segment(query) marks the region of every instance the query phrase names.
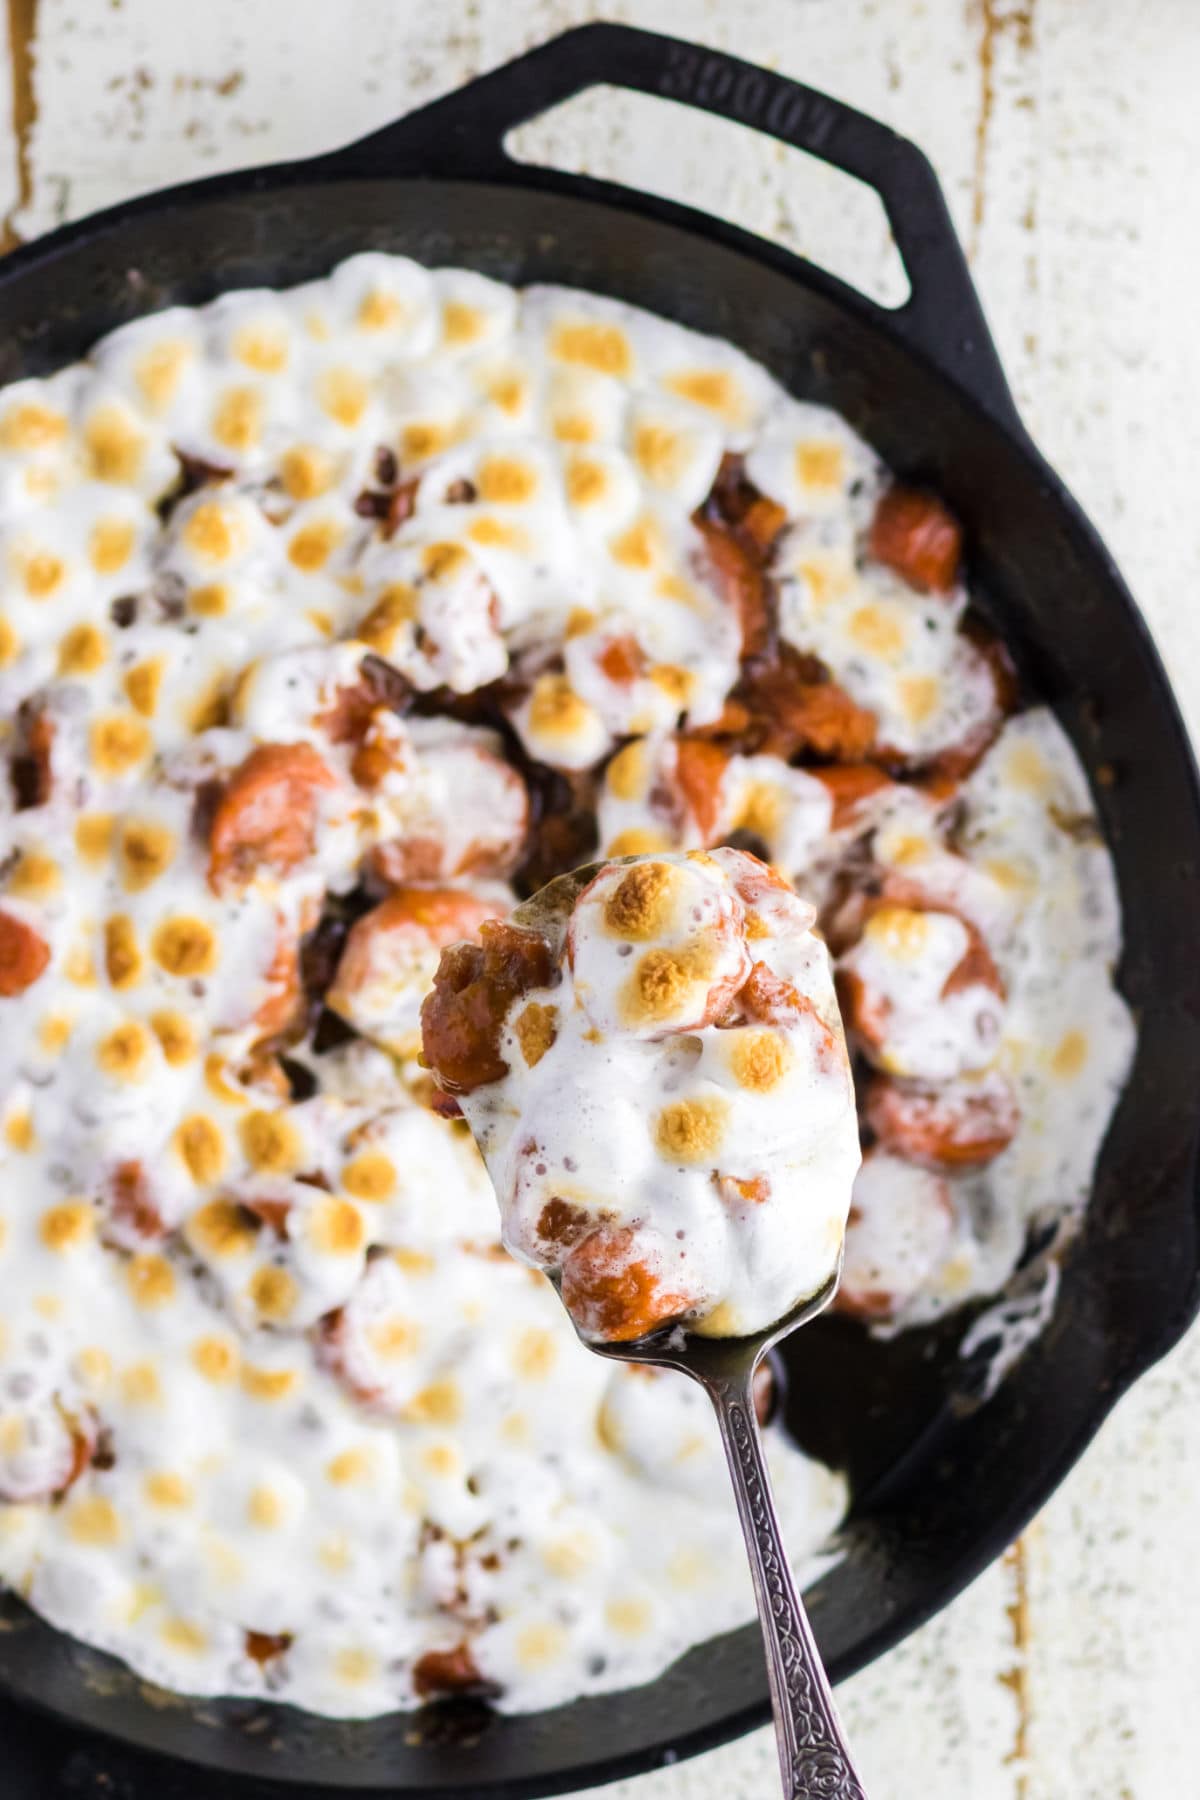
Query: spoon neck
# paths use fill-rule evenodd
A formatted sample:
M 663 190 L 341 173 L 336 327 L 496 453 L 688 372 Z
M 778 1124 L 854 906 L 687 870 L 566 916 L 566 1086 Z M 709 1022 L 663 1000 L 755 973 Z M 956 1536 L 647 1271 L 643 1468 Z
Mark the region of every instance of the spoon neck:
M 849 1752 L 807 1616 L 791 1571 L 775 1506 L 753 1399 L 753 1361 L 705 1383 L 717 1413 L 749 1558 L 763 1634 L 785 1796 L 791 1800 L 819 1794 L 826 1800 L 866 1800 Z

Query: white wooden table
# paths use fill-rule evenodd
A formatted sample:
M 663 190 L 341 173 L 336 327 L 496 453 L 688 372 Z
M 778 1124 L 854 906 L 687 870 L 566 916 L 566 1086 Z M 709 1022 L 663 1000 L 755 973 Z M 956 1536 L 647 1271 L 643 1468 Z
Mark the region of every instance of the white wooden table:
M 1194 729 L 1200 727 L 1200 344 L 1194 297 L 1199 274 L 1200 6 L 1197 0 L 669 0 L 439 0 L 9 0 L 8 81 L 0 70 L 0 209 L 11 243 L 124 196 L 201 173 L 310 152 L 350 139 L 570 24 L 599 14 L 676 32 L 769 64 L 858 104 L 920 141 L 938 167 L 1026 420 L 1108 537 L 1151 621 Z M 1017 1546 L 933 1623 L 840 1692 L 873 1800 L 1187 1800 L 1200 1793 L 1196 1646 L 1200 1599 L 1200 1336 L 1194 1336 L 1125 1399 L 1089 1454 Z M 729 125 L 664 118 L 652 100 L 592 94 L 522 134 L 526 154 L 687 196 L 703 173 L 706 202 L 878 292 L 894 276 L 886 234 L 869 211 L 845 202 L 841 180 Z M 701 1759 L 605 1790 L 612 1800 L 765 1800 L 776 1792 L 772 1740 L 765 1731 Z

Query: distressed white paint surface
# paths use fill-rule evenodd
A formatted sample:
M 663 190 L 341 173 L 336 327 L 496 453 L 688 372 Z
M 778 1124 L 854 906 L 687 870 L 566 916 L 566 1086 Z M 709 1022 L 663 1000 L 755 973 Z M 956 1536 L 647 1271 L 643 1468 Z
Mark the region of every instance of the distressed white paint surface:
M 1195 0 L 815 0 L 623 0 L 601 9 L 580 0 L 339 0 L 40 0 L 35 41 L 37 113 L 15 224 L 27 235 L 121 197 L 199 173 L 326 148 L 363 132 L 565 26 L 600 12 L 727 47 L 844 97 L 918 139 L 938 166 L 1020 401 L 1033 432 L 1106 532 L 1150 619 L 1194 728 L 1200 729 L 1200 338 L 1193 319 L 1200 280 L 1200 108 L 1200 7 Z M 906 1644 L 841 1690 L 873 1800 L 1184 1800 L 1200 1793 L 1200 1714 L 1194 1700 L 1200 1604 L 1200 1338 L 1195 1336 L 1139 1385 L 1012 1556 Z M 761 140 L 614 95 L 588 97 L 521 135 L 521 153 L 695 198 L 820 259 L 872 289 L 886 279 L 890 249 L 876 219 L 846 203 L 839 183 Z M 697 1761 L 606 1790 L 612 1800 L 762 1800 L 776 1792 L 772 1742 L 764 1732 Z M 0 211 L 21 193 L 11 135 L 0 138 Z

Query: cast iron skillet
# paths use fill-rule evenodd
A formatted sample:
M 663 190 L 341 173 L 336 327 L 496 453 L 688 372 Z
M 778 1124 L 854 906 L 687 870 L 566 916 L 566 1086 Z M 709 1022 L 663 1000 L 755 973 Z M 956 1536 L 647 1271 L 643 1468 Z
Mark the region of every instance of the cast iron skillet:
M 1121 982 L 1142 1023 L 1137 1062 L 1102 1155 L 1092 1208 L 1066 1265 L 1054 1320 L 986 1405 L 976 1404 L 973 1367 L 955 1354 L 962 1321 L 879 1349 L 837 1319 L 799 1335 L 790 1354 L 790 1422 L 804 1441 L 850 1468 L 856 1496 L 845 1558 L 811 1593 L 813 1622 L 835 1678 L 861 1667 L 945 1603 L 1012 1538 L 1076 1459 L 1122 1390 L 1178 1338 L 1199 1304 L 1195 1071 L 1200 1065 L 1200 965 L 1189 934 L 1200 854 L 1200 804 L 1190 751 L 1162 670 L 1136 609 L 1104 546 L 1022 431 L 930 166 L 910 143 L 831 99 L 717 53 L 620 27 L 596 24 L 573 32 L 347 149 L 312 161 L 199 182 L 106 212 L 21 251 L 0 266 L 0 381 L 67 362 L 116 324 L 154 308 L 241 286 L 300 282 L 368 245 L 475 268 L 510 282 L 559 281 L 626 298 L 741 345 L 797 392 L 839 408 L 899 470 L 937 485 L 968 525 L 975 572 L 1033 690 L 1053 702 L 1093 778 L 1097 805 L 1117 860 L 1127 943 Z M 0 1685 L 18 1701 L 121 1739 L 103 1754 L 133 1790 L 197 1800 L 214 1792 L 262 1792 L 265 1784 L 430 1796 L 533 1796 L 588 1786 L 715 1745 L 767 1718 L 765 1671 L 754 1625 L 695 1650 L 649 1687 L 450 1732 L 425 1716 L 345 1724 L 248 1703 L 157 1700 L 110 1659 L 72 1644 L 8 1600 L 0 1624 Z M 910 302 L 887 313 L 804 261 L 696 212 L 595 181 L 513 164 L 501 144 L 512 126 L 597 81 L 635 88 L 752 125 L 864 179 L 881 194 L 912 285 Z

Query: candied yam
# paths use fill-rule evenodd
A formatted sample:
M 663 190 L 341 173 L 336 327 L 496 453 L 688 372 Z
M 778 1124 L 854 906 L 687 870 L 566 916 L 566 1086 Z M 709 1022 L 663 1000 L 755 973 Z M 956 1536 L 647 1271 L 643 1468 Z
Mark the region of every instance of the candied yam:
M 398 987 L 413 970 L 413 954 L 476 939 L 484 922 L 502 915 L 500 906 L 454 888 L 432 889 L 402 886 L 355 922 L 348 933 L 334 979 L 326 995 L 326 1004 L 366 1029 L 361 1019 L 356 1018 L 356 998 L 390 976 Z
M 1005 998 L 1005 986 L 989 950 L 977 928 L 967 920 L 961 919 L 968 934 L 968 946 L 966 952 L 947 978 L 942 989 L 942 998 L 946 999 L 973 986 L 982 986 Z
M 705 842 L 714 841 L 719 830 L 723 804 L 723 782 L 729 759 L 728 753 L 719 745 L 705 739 L 688 737 L 679 739 L 676 747 L 675 780 Z
M 787 522 L 786 510 L 779 504 L 760 494 L 748 507 L 741 520 L 741 532 L 754 544 L 764 559 L 769 557 Z
M 713 585 L 738 620 L 741 632 L 743 657 L 762 655 L 771 640 L 774 624 L 771 593 L 762 562 L 729 527 L 719 521 L 696 514 L 693 521 L 703 540 L 705 556 Z
M 734 1007 L 739 1015 L 738 1022 L 746 1020 L 794 1031 L 805 1019 L 820 1024 L 830 1052 L 835 1051 L 836 1045 L 832 1032 L 819 1018 L 813 1003 L 791 983 L 771 970 L 765 962 L 754 963 L 749 977 L 735 998 Z
M 535 1230 L 543 1258 L 551 1262 L 559 1261 L 559 1253 L 571 1249 L 581 1241 L 597 1223 L 596 1215 L 591 1211 L 557 1197 L 552 1197 L 543 1207 L 537 1218 Z M 530 1155 L 536 1154 L 536 1146 L 531 1145 L 524 1154 Z
M 606 678 L 615 685 L 629 686 L 642 674 L 645 664 L 645 656 L 637 640 L 630 634 L 626 633 L 606 640 L 596 656 L 597 665 Z
M 844 1026 L 848 1034 L 854 1033 L 871 1049 L 877 1051 L 884 1040 L 890 1008 L 876 1000 L 870 993 L 865 983 L 854 971 L 840 967 L 835 974 L 835 986 Z
M 361 746 L 377 708 L 377 703 L 366 684 L 337 687 L 328 707 L 314 718 L 314 723 L 332 743 Z
M 441 1696 L 474 1694 L 480 1697 L 498 1692 L 495 1684 L 486 1681 L 478 1669 L 469 1644 L 463 1642 L 450 1649 L 426 1651 L 414 1664 L 412 1673 L 414 1689 L 421 1700 L 435 1699 Z
M 530 795 L 520 772 L 491 750 L 470 742 L 427 751 L 417 759 L 420 769 L 439 771 L 439 781 L 450 794 L 463 794 L 464 804 L 452 819 L 422 814 L 403 835 L 376 847 L 370 860 L 379 878 L 390 885 L 445 882 L 466 875 L 485 877 L 509 875 L 524 851 L 530 824 Z
M 143 1164 L 136 1160 L 128 1160 L 115 1165 L 103 1186 L 107 1208 L 107 1220 L 104 1232 L 105 1240 L 122 1248 L 137 1250 L 164 1237 L 169 1230 L 156 1202 L 151 1181 Z
M 551 946 L 538 933 L 503 922 L 490 920 L 481 925 L 479 945 L 457 944 L 445 950 L 421 1013 L 424 1056 L 448 1092 L 464 1093 L 505 1076 L 509 1067 L 499 1053 L 499 1036 L 514 1000 L 526 992 L 549 985 L 556 974 Z
M 874 715 L 856 704 L 838 684 L 831 680 L 776 688 L 784 725 L 796 738 L 798 747 L 835 760 L 855 761 L 873 746 L 876 725 Z
M 264 1667 L 284 1654 L 293 1642 L 293 1634 L 289 1633 L 268 1634 L 251 1630 L 244 1632 L 244 1649 L 247 1657 Z
M 877 1073 L 868 1086 L 865 1107 L 865 1121 L 882 1146 L 894 1154 L 933 1169 L 979 1167 L 991 1161 L 1008 1146 L 1020 1126 L 1020 1112 L 1011 1086 L 1000 1076 L 979 1084 L 953 1083 L 934 1085 L 899 1081 Z
M 711 491 L 701 510 L 706 517 L 722 522 L 738 531 L 762 562 L 767 560 L 787 520 L 786 510 L 776 502 L 769 499 L 750 481 L 745 472 L 744 457 L 738 452 L 724 452 Z
M 766 1176 L 738 1178 L 714 1171 L 713 1180 L 717 1192 L 725 1205 L 735 1208 L 766 1203 L 771 1194 L 771 1184 Z
M 261 1195 L 256 1192 L 240 1194 L 236 1202 L 242 1211 L 250 1214 L 281 1240 L 287 1237 L 287 1222 L 294 1203 L 290 1198 Z
M 373 874 L 382 882 L 397 888 L 413 883 L 436 881 L 455 871 L 446 870 L 445 846 L 441 840 L 426 836 L 408 836 L 375 846 L 369 861 Z
M 355 987 L 355 965 L 361 962 L 373 939 L 398 932 L 441 946 L 474 938 L 485 920 L 498 918 L 498 906 L 457 888 L 400 887 L 353 925 L 338 970 L 338 986 Z
M 959 522 L 939 498 L 923 490 L 896 483 L 881 495 L 870 529 L 869 552 L 872 558 L 897 572 L 910 586 L 925 593 L 950 594 L 955 590 L 962 558 L 963 534 Z
M 643 1234 L 628 1226 L 606 1226 L 593 1231 L 571 1250 L 562 1267 L 561 1296 L 565 1306 L 584 1335 L 618 1343 L 638 1339 L 694 1310 L 699 1296 L 672 1287 L 655 1266 Z
M 733 746 L 745 748 L 751 747 L 755 742 L 754 736 L 755 724 L 754 716 L 746 700 L 727 697 L 720 713 L 716 719 L 704 725 L 695 725 L 690 728 L 689 735 L 690 740 L 729 740 L 728 753 L 732 753 Z
M 693 516 L 693 523 L 702 536 L 713 583 L 737 617 L 742 628 L 742 657 L 763 656 L 773 641 L 775 629 L 774 590 L 765 572 L 777 541 L 788 519 L 784 508 L 766 497 L 747 479 L 741 454 L 725 453 L 709 496 Z
M 61 1499 L 91 1465 L 99 1437 L 97 1421 L 90 1411 L 70 1412 L 56 1397 L 41 1402 L 31 1411 L 0 1411 L 0 1424 L 5 1428 L 0 1444 L 0 1501 L 20 1505 Z
M 49 947 L 35 929 L 11 912 L 0 909 L 0 997 L 13 998 L 25 992 L 44 972 L 50 957 Z
M 871 763 L 846 763 L 811 770 L 811 774 L 828 790 L 832 804 L 831 829 L 839 830 L 855 823 L 865 802 L 893 785 L 891 779 L 882 769 Z
M 379 711 L 401 714 L 408 710 L 414 691 L 403 675 L 383 658 L 371 652 L 362 659 L 356 683 L 336 688 L 331 705 L 314 721 L 333 743 L 347 743 L 360 747 L 369 727 Z
M 906 905 L 874 893 L 857 910 L 858 938 L 843 955 L 834 978 L 846 1030 L 855 1034 L 868 1058 L 888 1073 L 917 1080 L 942 1081 L 985 1066 L 995 1053 L 1001 1003 L 1006 997 L 1005 985 L 981 934 L 971 922 L 948 906 L 931 906 L 919 898 Z M 937 992 L 926 984 L 919 1001 L 913 992 L 895 994 L 861 973 L 863 951 L 870 939 L 882 946 L 888 962 L 906 964 L 913 972 L 930 971 L 931 935 L 952 920 L 965 937 L 965 946 Z M 968 1012 L 946 1006 L 957 994 L 975 995 Z
M 727 706 L 723 718 L 703 733 L 729 741 L 731 748 L 777 755 L 786 762 L 803 752 L 839 762 L 860 763 L 873 751 L 876 737 L 875 715 L 856 704 L 816 658 L 799 653 L 791 645 L 781 644 L 774 655 L 750 666 Z
M 261 868 L 284 875 L 312 854 L 320 792 L 335 786 L 335 776 L 308 743 L 262 744 L 249 754 L 227 782 L 218 801 L 210 829 L 209 883 L 217 893 L 248 883 Z
M 304 991 L 301 976 L 301 946 L 298 936 L 281 919 L 272 961 L 264 975 L 268 993 L 253 1016 L 258 1042 L 284 1035 L 300 1022 L 303 1012 Z
M 1015 710 L 1019 699 L 1019 682 L 1014 664 L 1002 641 L 978 618 L 968 614 L 961 625 L 961 636 L 974 648 L 978 668 L 991 686 L 991 701 L 986 711 L 962 737 L 925 756 L 914 757 L 885 744 L 876 744 L 873 754 L 878 762 L 893 773 L 918 773 L 937 798 L 938 793 L 962 781 L 974 770 L 998 736 L 1008 716 Z

